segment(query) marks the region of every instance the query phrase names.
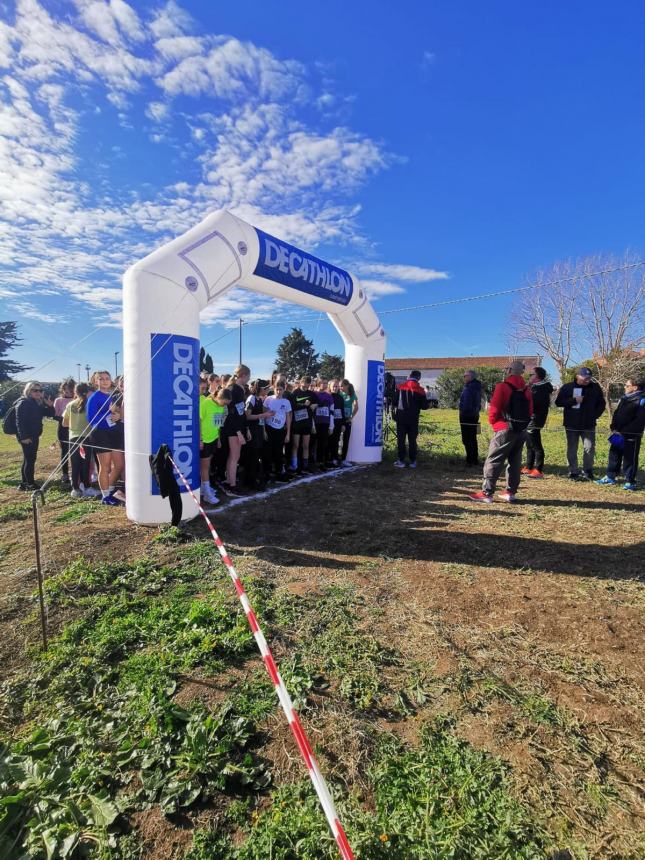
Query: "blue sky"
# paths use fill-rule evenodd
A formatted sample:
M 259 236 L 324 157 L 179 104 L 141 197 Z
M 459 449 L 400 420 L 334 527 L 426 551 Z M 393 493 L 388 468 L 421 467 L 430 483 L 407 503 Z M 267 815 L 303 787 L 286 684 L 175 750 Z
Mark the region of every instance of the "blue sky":
M 541 4 L 359 0 L 318 4 L 281 0 L 235 3 L 21 0 L 0 6 L 0 316 L 19 321 L 24 344 L 15 356 L 48 380 L 76 373 L 77 364 L 113 368 L 115 350 L 121 350 L 120 313 L 121 277 L 125 267 L 218 208 L 228 208 L 254 224 L 361 275 L 384 322 L 390 357 L 507 353 L 509 297 L 416 312 L 388 314 L 393 309 L 526 285 L 538 270 L 570 256 L 643 250 L 644 4 L 546 1 Z M 237 360 L 237 318 L 244 317 L 244 359 L 258 375 L 269 372 L 277 343 L 297 319 L 320 351 L 343 352 L 331 323 L 295 306 L 284 307 L 238 290 L 204 312 L 202 337 L 220 370 L 230 370 Z

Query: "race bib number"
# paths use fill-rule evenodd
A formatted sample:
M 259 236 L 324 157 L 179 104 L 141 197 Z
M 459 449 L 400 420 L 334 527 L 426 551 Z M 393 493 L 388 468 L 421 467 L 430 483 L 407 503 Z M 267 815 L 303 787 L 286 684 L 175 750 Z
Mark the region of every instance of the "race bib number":
M 297 409 L 294 413 L 294 421 L 299 422 L 306 421 L 308 418 L 308 409 Z
M 239 416 L 240 416 L 244 415 L 245 409 L 244 403 L 240 402 L 236 404 L 235 403 L 235 407 Z
M 334 411 L 334 418 L 338 420 L 341 420 L 343 416 L 342 415 L 342 410 L 339 408 L 335 408 Z
M 213 426 L 217 428 L 221 428 L 223 426 L 225 418 L 225 413 L 215 413 L 212 418 L 213 422 Z
M 324 406 L 319 406 L 316 411 L 317 418 L 318 417 L 329 417 L 329 408 Z

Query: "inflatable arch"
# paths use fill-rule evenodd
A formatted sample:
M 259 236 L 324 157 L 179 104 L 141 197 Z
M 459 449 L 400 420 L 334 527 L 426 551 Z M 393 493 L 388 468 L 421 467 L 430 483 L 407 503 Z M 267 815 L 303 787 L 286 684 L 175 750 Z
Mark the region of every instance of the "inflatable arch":
M 343 270 L 247 224 L 225 210 L 210 214 L 198 225 L 132 266 L 124 275 L 124 367 L 127 401 L 126 432 L 127 516 L 140 524 L 157 524 L 170 521 L 169 503 L 161 498 L 150 471 L 147 456 L 165 442 L 170 447 L 178 465 L 193 488 L 199 488 L 199 312 L 236 286 L 327 313 L 345 343 L 346 375 L 355 385 L 360 405 L 350 441 L 349 458 L 356 463 L 373 463 L 381 460 L 385 333 L 358 280 Z M 199 513 L 189 495 L 183 495 L 185 519 Z

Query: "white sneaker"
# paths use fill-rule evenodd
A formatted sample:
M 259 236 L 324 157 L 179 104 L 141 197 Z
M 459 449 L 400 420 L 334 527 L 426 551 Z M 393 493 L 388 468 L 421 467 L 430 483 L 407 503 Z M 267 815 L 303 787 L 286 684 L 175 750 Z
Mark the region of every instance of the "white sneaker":
M 84 497 L 84 493 L 79 489 L 72 489 L 70 493 L 71 497 L 76 499 Z
M 502 501 L 509 503 L 516 503 L 517 499 L 516 495 L 508 491 L 498 494 L 498 498 Z
M 119 501 L 123 503 L 127 502 L 126 501 L 126 497 L 124 492 L 120 490 L 115 490 L 112 494 L 113 497 Z
M 101 496 L 101 492 L 98 490 L 91 487 L 86 487 L 83 492 L 83 496 L 89 498 L 95 498 Z
M 397 468 L 405 468 L 406 464 L 403 462 L 398 460 L 396 461 L 395 461 L 393 465 Z
M 211 488 L 201 491 L 201 499 L 209 504 L 215 505 L 219 503 L 219 499 Z
M 344 467 L 349 467 L 353 465 L 351 462 L 347 460 L 343 460 L 341 464 Z

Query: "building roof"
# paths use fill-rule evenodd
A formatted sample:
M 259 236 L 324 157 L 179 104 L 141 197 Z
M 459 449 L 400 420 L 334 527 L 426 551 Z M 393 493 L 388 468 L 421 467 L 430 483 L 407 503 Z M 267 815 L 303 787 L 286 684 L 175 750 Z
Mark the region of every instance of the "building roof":
M 524 362 L 526 366 L 539 366 L 541 362 L 541 356 L 475 356 L 431 358 L 393 358 L 385 360 L 385 369 L 389 371 L 417 369 L 421 370 L 427 370 L 485 366 L 503 369 L 513 360 L 518 359 Z

